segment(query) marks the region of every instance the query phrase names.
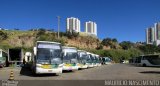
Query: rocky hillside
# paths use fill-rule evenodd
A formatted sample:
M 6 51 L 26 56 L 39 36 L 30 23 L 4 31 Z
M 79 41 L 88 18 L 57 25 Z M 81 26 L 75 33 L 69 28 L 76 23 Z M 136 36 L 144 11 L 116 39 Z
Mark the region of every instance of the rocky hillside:
M 32 51 L 34 46 L 35 46 L 36 41 L 51 41 L 60 42 L 62 45 L 67 46 L 71 46 L 76 47 L 79 49 L 83 49 L 87 51 L 92 52 L 101 56 L 107 56 L 112 58 L 115 62 L 119 62 L 122 57 L 126 59 L 127 59 L 141 55 L 143 52 L 140 51 L 150 52 L 152 51 L 156 52 L 159 52 L 160 50 L 159 48 L 155 48 L 155 46 L 147 45 L 142 45 L 138 47 L 133 46 L 136 44 L 134 44 L 126 41 L 126 42 L 117 43 L 119 42 L 116 39 L 106 38 L 101 41 L 98 39 L 94 37 L 88 36 L 82 36 L 77 33 L 71 33 L 73 34 L 60 32 L 60 36 L 59 40 L 57 37 L 57 33 L 49 31 L 45 31 L 43 28 L 43 30 L 33 31 L 20 31 L 16 30 L 12 31 L 11 30 L 7 31 L 3 30 L 0 30 L 0 49 L 8 50 L 8 48 L 23 48 L 24 51 Z
M 35 44 L 35 41 L 39 40 L 44 41 L 56 41 L 60 42 L 64 45 L 68 46 L 72 46 L 82 49 L 96 49 L 100 44 L 100 40 L 96 38 L 88 36 L 79 36 L 73 37 L 75 36 L 69 37 L 68 36 L 68 35 L 64 33 L 60 33 L 60 39 L 57 38 L 56 33 L 47 31 L 39 30 L 41 31 L 2 31 L 1 29 L 0 34 L 0 48 L 5 49 L 17 47 L 19 47 L 27 49 L 32 49 Z

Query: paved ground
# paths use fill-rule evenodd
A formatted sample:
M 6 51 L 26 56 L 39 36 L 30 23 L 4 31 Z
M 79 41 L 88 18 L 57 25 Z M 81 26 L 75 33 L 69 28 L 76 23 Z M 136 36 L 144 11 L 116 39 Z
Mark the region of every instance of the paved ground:
M 113 64 L 111 65 L 104 65 L 100 67 L 91 68 L 77 71 L 73 72 L 66 72 L 62 74 L 56 75 L 39 75 L 35 76 L 32 74 L 30 70 L 18 68 L 14 69 L 8 68 L 1 68 L 0 71 L 0 80 L 7 80 L 9 78 L 10 72 L 12 69 L 14 72 L 14 78 L 17 80 L 124 80 L 128 79 L 135 80 L 147 80 L 145 79 L 152 80 L 160 80 L 160 68 L 150 67 L 137 67 L 127 64 Z

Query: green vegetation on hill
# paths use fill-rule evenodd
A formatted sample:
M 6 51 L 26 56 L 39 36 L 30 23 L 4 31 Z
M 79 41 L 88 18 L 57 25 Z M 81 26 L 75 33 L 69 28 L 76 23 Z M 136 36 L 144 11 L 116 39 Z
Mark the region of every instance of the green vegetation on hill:
M 91 52 L 98 54 L 101 56 L 105 57 L 109 57 L 113 59 L 115 62 L 119 62 L 121 58 L 122 59 L 126 59 L 127 60 L 133 57 L 136 57 L 142 54 L 143 53 L 139 50 L 134 48 L 133 49 L 125 50 L 121 49 L 117 49 L 105 50 L 91 50 Z
M 0 48 L 6 50 L 9 48 L 23 48 L 25 52 L 26 51 L 32 51 L 36 41 L 53 41 L 62 43 L 62 45 L 69 46 L 78 47 L 76 48 L 81 49 L 98 54 L 101 56 L 104 56 L 111 57 L 114 61 L 119 62 L 120 59 L 125 58 L 123 59 L 128 59 L 144 54 L 151 54 L 158 53 L 160 52 L 160 48 L 156 46 L 152 45 L 141 44 L 133 43 L 129 41 L 124 41 L 119 43 L 116 38 L 105 38 L 101 41 L 98 39 L 94 37 L 88 36 L 80 36 L 79 33 L 71 32 L 60 32 L 60 36 L 59 40 L 57 37 L 57 33 L 56 32 L 46 31 L 46 30 L 41 28 L 36 30 L 30 31 L 8 30 L 9 31 L 1 30 L 0 31 Z

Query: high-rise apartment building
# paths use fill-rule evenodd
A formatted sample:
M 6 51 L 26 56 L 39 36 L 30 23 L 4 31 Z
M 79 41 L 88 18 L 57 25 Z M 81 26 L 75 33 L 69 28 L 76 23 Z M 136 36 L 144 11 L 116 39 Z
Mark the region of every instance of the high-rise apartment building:
M 85 23 L 85 32 L 88 33 L 93 34 L 97 36 L 97 24 L 95 22 L 89 21 Z
M 153 27 L 149 27 L 151 28 L 147 28 L 146 31 L 146 43 L 149 44 L 153 44 L 155 40 L 155 28 Z
M 156 23 L 155 24 L 155 40 L 160 40 L 160 22 Z
M 70 17 L 72 18 L 67 18 L 67 31 L 74 32 L 72 31 L 79 32 L 80 32 L 80 20 L 78 18 Z

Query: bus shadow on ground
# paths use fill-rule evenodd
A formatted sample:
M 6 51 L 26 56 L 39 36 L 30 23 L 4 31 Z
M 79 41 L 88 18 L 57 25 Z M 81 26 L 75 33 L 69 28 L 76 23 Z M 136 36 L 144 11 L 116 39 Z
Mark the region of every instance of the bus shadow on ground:
M 64 70 L 61 72 L 66 73 L 72 73 L 76 71 L 68 70 Z
M 76 70 L 64 70 L 61 72 L 66 73 L 73 73 L 79 71 L 84 71 L 86 69 L 81 69 L 83 68 Z
M 160 74 L 160 71 L 144 71 L 142 72 L 139 73 L 150 74 Z
M 34 74 L 31 69 L 23 67 L 22 67 L 20 71 L 20 75 L 23 76 L 37 77 L 45 77 L 56 76 L 60 76 L 56 74 Z

